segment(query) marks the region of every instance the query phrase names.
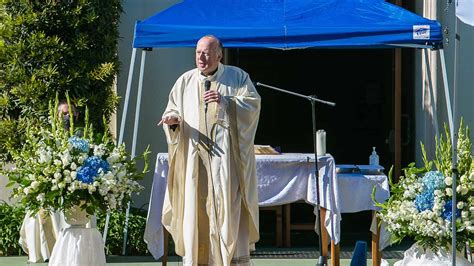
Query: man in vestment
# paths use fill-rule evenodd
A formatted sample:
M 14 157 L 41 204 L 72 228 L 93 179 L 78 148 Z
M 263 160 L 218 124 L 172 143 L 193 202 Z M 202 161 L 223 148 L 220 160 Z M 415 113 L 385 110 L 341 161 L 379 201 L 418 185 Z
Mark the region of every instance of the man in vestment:
M 169 164 L 168 184 L 165 196 L 162 217 L 162 223 L 172 236 L 175 243 L 175 252 L 182 257 L 184 265 L 250 265 L 250 250 L 259 239 L 259 228 L 257 182 L 255 165 L 254 142 L 260 111 L 260 98 L 247 73 L 236 67 L 221 64 L 222 54 L 222 45 L 216 37 L 207 34 L 199 40 L 196 47 L 196 68 L 185 73 L 178 78 L 170 93 L 168 104 L 159 124 L 163 123 L 168 144 Z

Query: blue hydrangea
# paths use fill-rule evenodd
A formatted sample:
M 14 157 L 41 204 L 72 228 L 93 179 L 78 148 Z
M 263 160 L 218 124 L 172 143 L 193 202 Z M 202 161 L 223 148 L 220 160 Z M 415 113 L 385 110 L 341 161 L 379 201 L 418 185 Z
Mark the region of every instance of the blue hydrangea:
M 451 220 L 452 218 L 452 200 L 450 200 L 446 202 L 443 210 L 442 217 L 446 220 Z M 456 218 L 459 218 L 461 215 L 461 210 L 457 208 L 456 209 Z
M 427 192 L 432 193 L 436 190 L 442 189 L 446 187 L 444 180 L 445 178 L 441 172 L 437 171 L 430 171 L 426 173 L 425 174 L 422 179 L 423 188 L 423 192 Z
M 423 176 L 421 180 L 422 184 L 422 188 L 421 193 L 416 196 L 415 200 L 415 204 L 418 211 L 421 212 L 425 210 L 432 210 L 434 203 L 434 190 L 445 189 L 444 177 L 442 173 L 438 171 L 429 171 Z
M 434 195 L 431 191 L 431 193 L 427 192 L 425 192 L 416 196 L 415 200 L 415 204 L 418 211 L 421 212 L 426 210 L 430 210 L 433 208 L 434 202 Z
M 96 171 L 90 167 L 85 166 L 81 168 L 77 173 L 76 179 L 84 183 L 91 184 L 92 184 L 96 175 Z
M 76 136 L 73 136 L 69 138 L 68 141 L 75 149 L 81 151 L 79 152 L 88 153 L 89 151 L 89 145 L 88 141 L 85 140 Z
M 94 181 L 94 179 L 98 174 L 101 169 L 104 173 L 105 172 L 109 171 L 110 167 L 107 161 L 100 158 L 96 156 L 92 156 L 88 158 L 87 158 L 82 168 L 78 171 L 77 175 L 77 179 L 82 182 L 90 184 Z

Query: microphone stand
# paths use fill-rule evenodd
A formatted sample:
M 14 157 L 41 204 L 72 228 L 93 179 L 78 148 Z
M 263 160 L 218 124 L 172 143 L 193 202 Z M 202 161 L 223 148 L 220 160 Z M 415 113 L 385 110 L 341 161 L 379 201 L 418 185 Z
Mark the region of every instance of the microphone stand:
M 318 235 L 319 247 L 319 256 L 317 266 L 327 265 L 327 258 L 322 255 L 322 238 L 320 218 L 321 214 L 320 202 L 319 189 L 319 172 L 317 154 L 317 142 L 316 117 L 316 102 L 332 106 L 336 105 L 335 103 L 318 99 L 317 99 L 315 95 L 308 96 L 282 89 L 272 86 L 256 82 L 255 85 L 264 87 L 285 93 L 304 98 L 310 101 L 312 106 L 312 115 L 313 135 L 314 151 L 315 161 L 314 159 L 315 165 L 316 191 L 317 210 L 316 225 Z

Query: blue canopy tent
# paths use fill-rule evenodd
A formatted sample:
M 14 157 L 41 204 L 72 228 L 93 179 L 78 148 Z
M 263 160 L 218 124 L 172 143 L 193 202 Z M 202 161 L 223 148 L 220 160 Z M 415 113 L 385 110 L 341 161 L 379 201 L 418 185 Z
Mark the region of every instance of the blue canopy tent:
M 143 49 L 141 59 L 131 156 L 135 156 L 137 134 L 146 52 L 155 48 L 194 47 L 202 36 L 212 34 L 218 37 L 226 48 L 263 48 L 286 49 L 319 48 L 399 48 L 404 47 L 442 49 L 442 33 L 441 26 L 438 22 L 421 17 L 400 7 L 380 0 L 210 0 L 185 0 L 144 20 L 136 22 L 131 60 L 124 105 L 121 121 L 118 142 L 122 143 L 134 69 L 135 58 L 137 49 Z M 445 92 L 447 98 L 449 123 L 452 130 L 453 126 L 447 83 L 446 81 Z M 443 76 L 447 79 L 443 53 L 442 58 Z M 107 225 L 105 226 L 104 241 L 107 233 Z
M 440 44 L 442 39 L 441 27 L 438 22 L 426 19 L 395 5 L 379 0 L 259 0 L 224 1 L 220 0 L 186 0 L 142 21 L 136 23 L 133 48 L 183 47 L 194 47 L 198 39 L 204 35 L 211 33 L 219 37 L 225 47 L 275 48 L 283 49 L 304 48 L 353 48 L 407 46 L 412 47 L 432 47 Z

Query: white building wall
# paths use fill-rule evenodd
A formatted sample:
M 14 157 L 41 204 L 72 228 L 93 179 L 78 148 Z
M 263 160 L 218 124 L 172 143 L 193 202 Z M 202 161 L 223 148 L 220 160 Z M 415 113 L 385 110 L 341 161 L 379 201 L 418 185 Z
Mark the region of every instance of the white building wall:
M 447 6 L 447 1 L 438 1 L 426 0 L 417 2 L 417 13 L 429 18 L 438 20 L 441 24 L 444 34 L 444 39 L 443 43 L 446 63 L 449 92 L 452 104 L 455 97 L 457 121 L 462 117 L 469 128 L 474 129 L 474 51 L 474 27 L 458 21 L 457 31 L 461 38 L 457 51 L 457 59 L 456 64 L 457 68 L 456 93 L 454 93 L 454 69 L 455 27 L 456 19 L 453 4 Z M 444 133 L 444 124 L 448 122 L 447 108 L 444 89 L 440 56 L 438 51 L 419 50 L 416 54 L 415 90 L 416 148 L 416 156 L 417 164 L 422 165 L 421 155 L 420 140 L 424 143 L 429 156 L 433 159 L 435 148 L 434 137 Z M 471 140 L 474 141 L 474 134 L 471 133 Z
M 149 162 L 150 166 L 150 172 L 141 183 L 146 189 L 139 195 L 134 197 L 134 206 L 146 208 L 148 203 L 157 153 L 167 151 L 166 143 L 162 128 L 156 126 L 166 105 L 170 90 L 178 76 L 190 69 L 195 67 L 194 60 L 194 48 L 174 48 L 172 49 L 156 49 L 146 53 L 145 67 L 138 133 L 136 153 L 141 154 L 149 144 L 151 151 Z M 181 1 L 173 0 L 162 0 L 158 1 L 142 0 L 124 0 L 123 5 L 124 13 L 122 14 L 120 26 L 119 56 L 121 67 L 117 83 L 117 92 L 122 98 L 117 114 L 117 131 L 119 131 L 124 104 L 126 88 L 132 50 L 133 34 L 136 20 L 143 20 L 164 9 Z M 125 126 L 124 141 L 131 152 L 132 139 L 138 84 L 140 61 L 142 51 L 138 49 L 136 59 L 134 76 Z

